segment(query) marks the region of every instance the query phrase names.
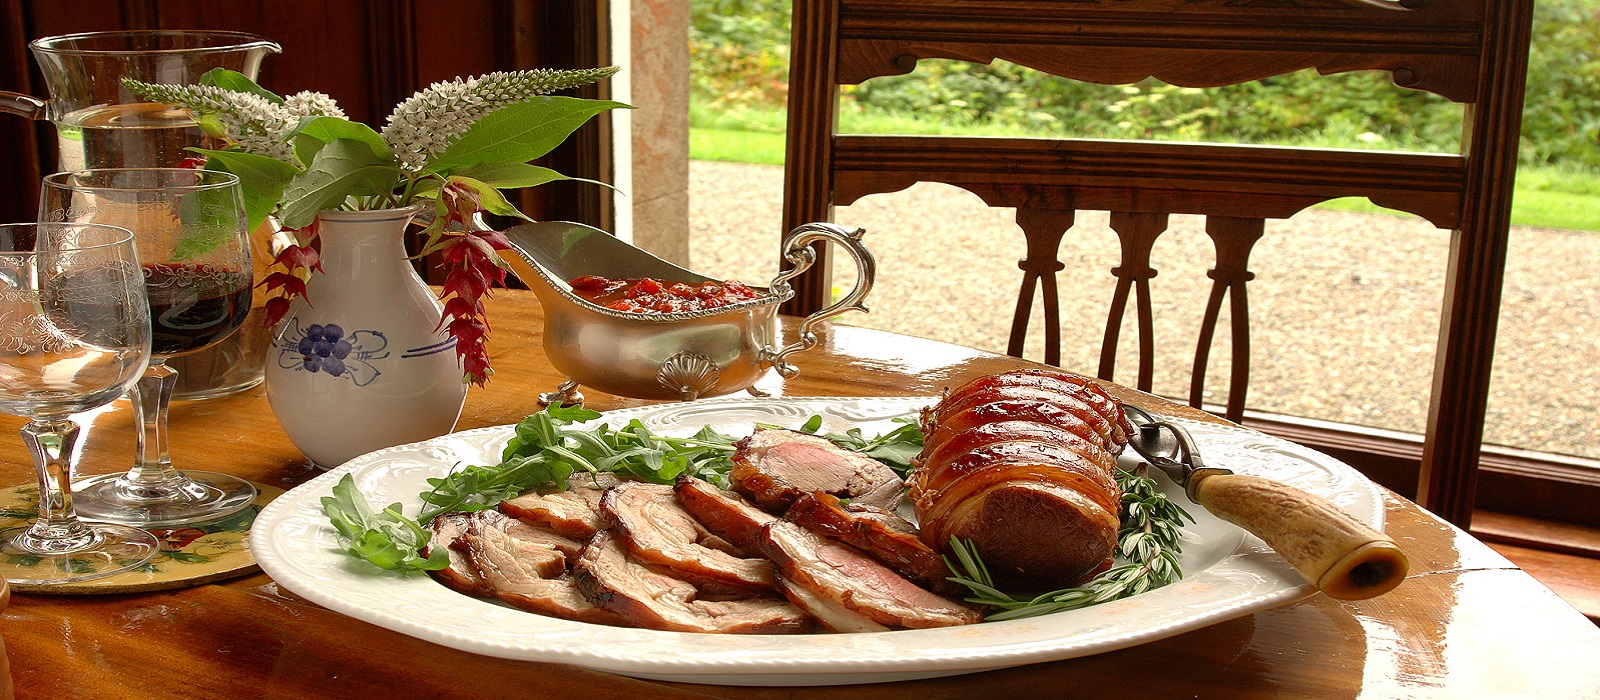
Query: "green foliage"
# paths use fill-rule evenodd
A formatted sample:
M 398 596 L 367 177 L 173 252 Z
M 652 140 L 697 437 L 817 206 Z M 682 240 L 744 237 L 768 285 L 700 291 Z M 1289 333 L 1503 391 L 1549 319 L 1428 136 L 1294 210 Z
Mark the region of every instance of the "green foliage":
M 339 534 L 339 541 L 349 554 L 389 570 L 438 570 L 448 566 L 448 554 L 442 549 L 436 548 L 425 558 L 418 551 L 429 541 L 429 534 L 415 521 L 404 516 L 398 503 L 392 504 L 379 511 L 373 511 L 357 489 L 351 476 L 346 473 L 331 491 L 332 495 L 319 499 L 324 511 Z
M 692 6 L 692 20 L 690 32 L 690 62 L 691 86 L 696 96 L 724 108 L 745 105 L 781 105 L 787 99 L 787 84 L 790 0 L 695 0 Z
M 1520 156 L 1523 163 L 1559 164 L 1593 169 L 1600 168 L 1600 3 L 1595 0 L 1539 0 L 1535 7 L 1532 50 L 1529 59 L 1529 78 L 1526 92 Z
M 540 96 L 523 103 L 510 105 L 486 115 L 428 163 L 427 168 L 441 174 L 468 167 L 494 163 L 520 163 L 542 157 L 558 146 L 574 131 L 595 115 L 616 108 L 633 108 L 620 102 L 553 96 Z
M 375 196 L 393 188 L 396 181 L 403 178 L 402 170 L 391 159 L 384 159 L 374 153 L 367 143 L 353 139 L 338 138 L 318 148 L 306 169 L 297 173 L 283 190 L 277 215 L 285 227 L 301 228 L 310 224 L 321 210 L 336 208 L 350 196 Z
M 988 66 L 929 59 L 908 75 L 879 78 L 842 90 L 841 130 L 868 133 L 849 127 L 852 117 L 868 117 L 869 127 L 886 128 L 881 115 L 912 115 L 932 127 L 896 133 L 929 133 L 929 129 L 969 130 L 991 126 L 1043 136 L 1203 140 L 1458 152 L 1462 128 L 1462 108 L 1430 93 L 1398 88 L 1383 71 L 1323 76 L 1307 70 L 1240 85 L 1203 90 L 1178 87 L 1151 80 L 1128 86 L 1106 86 L 1061 79 L 1000 61 Z M 1600 167 L 1600 0 L 1541 0 L 1536 4 L 1520 156 L 1522 163 L 1594 170 Z M 695 126 L 763 132 L 784 125 L 748 120 L 750 110 L 782 109 L 786 96 L 790 3 L 786 0 L 694 0 L 691 36 L 691 76 L 697 110 Z

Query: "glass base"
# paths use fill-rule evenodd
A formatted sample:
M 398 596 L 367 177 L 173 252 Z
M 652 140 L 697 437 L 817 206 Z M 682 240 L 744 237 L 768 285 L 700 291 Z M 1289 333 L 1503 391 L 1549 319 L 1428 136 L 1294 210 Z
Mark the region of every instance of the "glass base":
M 219 519 L 241 511 L 253 504 L 257 491 L 250 482 L 230 475 L 209 472 L 180 471 L 185 480 L 156 488 L 141 487 L 128 481 L 125 474 L 113 474 L 90 478 L 73 485 L 74 507 L 79 518 L 84 520 L 116 523 L 143 528 L 169 528 Z
M 28 527 L 18 527 L 0 531 L 0 573 L 12 584 L 20 586 L 61 584 L 99 579 L 132 570 L 146 563 L 159 552 L 159 543 L 152 534 L 134 528 L 111 524 L 87 524 L 93 535 L 91 542 L 82 548 L 71 551 L 54 551 L 49 547 L 31 546 Z

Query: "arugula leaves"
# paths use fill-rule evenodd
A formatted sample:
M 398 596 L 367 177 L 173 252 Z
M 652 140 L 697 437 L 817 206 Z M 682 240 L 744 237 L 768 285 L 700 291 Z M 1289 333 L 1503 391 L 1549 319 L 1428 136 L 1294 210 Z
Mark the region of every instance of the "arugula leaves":
M 321 499 L 323 509 L 340 535 L 341 542 L 348 553 L 388 570 L 438 570 L 448 566 L 448 552 L 435 548 L 426 559 L 419 555 L 420 550 L 429 541 L 429 533 L 414 521 L 404 516 L 398 502 L 375 513 L 356 488 L 352 477 L 347 473 L 332 490 L 332 495 Z

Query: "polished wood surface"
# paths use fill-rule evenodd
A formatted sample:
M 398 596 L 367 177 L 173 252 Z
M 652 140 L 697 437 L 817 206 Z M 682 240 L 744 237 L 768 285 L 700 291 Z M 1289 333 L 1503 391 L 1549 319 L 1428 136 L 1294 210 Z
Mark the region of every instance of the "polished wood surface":
M 1082 658 L 926 681 L 828 688 L 742 688 L 643 681 L 560 665 L 503 661 L 436 646 L 319 608 L 261 575 L 183 590 L 134 595 L 79 597 L 16 594 L 0 622 L 18 698 L 465 698 L 882 698 L 1065 697 L 1076 688 L 1115 688 L 1118 697 L 1351 698 L 1530 696 L 1545 698 L 1600 697 L 1600 630 L 1490 548 L 1404 499 L 1387 495 L 1387 532 L 1406 549 L 1413 565 L 1408 579 L 1390 594 L 1364 602 L 1340 603 L 1323 595 L 1137 647 Z M 770 374 L 759 387 L 776 395 L 929 395 L 972 377 L 1029 364 L 1025 360 L 871 330 L 835 325 L 824 329 L 821 346 L 796 357 L 801 373 L 787 381 Z M 291 488 L 314 473 L 280 431 L 259 388 L 233 397 L 173 407 L 173 453 L 180 466 L 205 467 Z M 459 429 L 510 423 L 537 409 L 532 396 L 559 383 L 541 349 L 542 312 L 530 293 L 506 290 L 492 300 L 494 381 L 470 393 Z M 134 451 L 129 409 L 119 404 L 84 419 L 88 426 L 82 473 L 116 472 Z M 33 478 L 25 450 L 13 436 L 0 444 L 0 483 L 21 483 Z M 1201 419 L 1207 415 L 1114 386 L 1124 400 Z M 644 403 L 589 392 L 589 405 L 602 410 Z M 20 419 L 0 419 L 0 431 L 15 436 Z

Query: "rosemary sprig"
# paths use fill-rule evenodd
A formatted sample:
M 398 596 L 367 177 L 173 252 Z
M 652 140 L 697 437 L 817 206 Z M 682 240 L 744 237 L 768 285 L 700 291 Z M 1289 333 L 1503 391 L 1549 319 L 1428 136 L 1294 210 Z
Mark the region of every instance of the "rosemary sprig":
M 951 548 L 956 559 L 944 558 L 953 575 L 948 579 L 966 587 L 972 593 L 965 600 L 992 608 L 985 620 L 995 621 L 1030 617 L 1085 607 L 1135 595 L 1166 585 L 1183 577 L 1177 558 L 1181 550 L 1180 531 L 1184 521 L 1194 522 L 1192 516 L 1159 492 L 1155 481 L 1142 473 L 1145 468 L 1142 464 L 1138 472 L 1117 471 L 1117 481 L 1123 492 L 1121 517 L 1116 554 L 1127 562 L 1103 573 L 1083 586 L 1053 591 L 1027 598 L 1018 597 L 998 589 L 983 562 L 969 541 L 963 542 L 952 535 Z

